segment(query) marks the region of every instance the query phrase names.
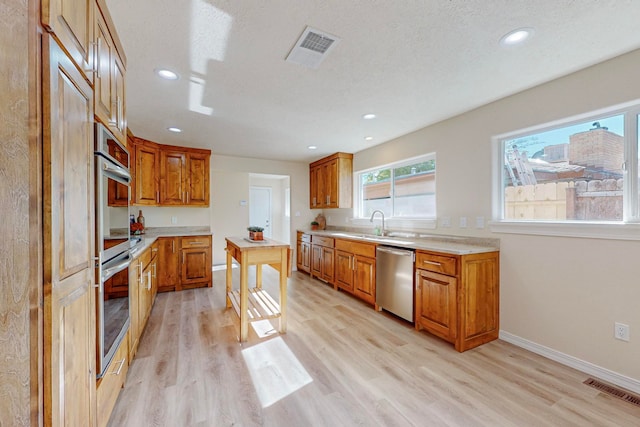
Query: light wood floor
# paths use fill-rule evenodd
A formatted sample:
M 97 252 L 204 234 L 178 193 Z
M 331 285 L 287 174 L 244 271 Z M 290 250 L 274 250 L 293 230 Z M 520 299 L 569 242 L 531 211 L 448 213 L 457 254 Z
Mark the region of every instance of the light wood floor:
M 602 394 L 583 384 L 586 375 L 499 340 L 460 354 L 450 345 L 423 332 L 416 332 L 411 325 L 386 313 L 379 313 L 360 301 L 304 274 L 295 272 L 289 280 L 288 296 L 289 306 L 288 333 L 260 339 L 250 327 L 249 343 L 240 344 L 237 340 L 239 329 L 236 313 L 225 309 L 224 290 L 224 271 L 214 272 L 214 288 L 159 294 L 111 419 L 110 426 L 480 426 L 640 426 L 640 408 Z M 275 297 L 277 279 L 270 268 L 264 268 L 265 287 Z M 237 288 L 238 272 L 234 269 L 234 281 Z

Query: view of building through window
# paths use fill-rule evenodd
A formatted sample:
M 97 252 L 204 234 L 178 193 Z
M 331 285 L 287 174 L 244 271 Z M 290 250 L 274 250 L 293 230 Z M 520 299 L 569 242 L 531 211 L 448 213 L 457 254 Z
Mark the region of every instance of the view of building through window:
M 436 214 L 435 205 L 435 156 L 432 155 L 414 159 L 409 162 L 404 161 L 381 168 L 359 173 L 360 217 L 365 218 L 370 216 L 375 209 L 382 210 L 387 218 L 397 217 L 410 218 L 435 218 Z
M 502 141 L 504 160 L 503 180 L 504 196 L 504 218 L 519 220 L 573 220 L 596 221 L 622 221 L 624 208 L 623 198 L 625 193 L 624 180 L 625 144 L 624 129 L 625 115 L 621 114 Z

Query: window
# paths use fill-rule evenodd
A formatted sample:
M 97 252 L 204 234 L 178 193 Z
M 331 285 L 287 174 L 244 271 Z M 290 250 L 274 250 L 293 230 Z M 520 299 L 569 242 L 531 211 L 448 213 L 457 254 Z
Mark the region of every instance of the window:
M 369 218 L 374 210 L 381 210 L 387 218 L 426 219 L 434 219 L 436 215 L 435 200 L 435 177 L 436 167 L 435 154 L 430 154 L 356 173 L 357 191 L 357 216 L 361 218 Z
M 496 138 L 499 149 L 496 161 L 499 171 L 497 175 L 498 186 L 495 200 L 496 218 L 501 221 L 509 222 L 602 223 L 619 224 L 638 222 L 640 208 L 639 185 L 640 177 L 638 168 L 640 145 L 638 137 L 640 128 L 639 119 L 640 105 L 636 104 L 595 113 L 522 132 Z

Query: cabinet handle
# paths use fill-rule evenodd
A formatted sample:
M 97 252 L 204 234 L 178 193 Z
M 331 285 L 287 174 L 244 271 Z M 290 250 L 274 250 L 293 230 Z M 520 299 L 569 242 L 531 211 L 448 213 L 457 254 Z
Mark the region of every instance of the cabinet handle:
M 125 358 L 124 357 L 121 361 L 117 362 L 119 365 L 118 369 L 114 372 L 112 373 L 115 375 L 120 375 L 122 369 L 125 362 Z
M 313 204 L 312 202 L 313 206 L 316 206 L 316 197 L 313 198 Z
M 172 240 L 172 253 L 175 253 L 175 240 Z
M 431 265 L 439 266 L 443 265 L 439 262 L 430 261 L 426 260 L 423 260 L 423 263 Z
M 148 282 L 147 286 L 147 290 L 151 290 L 152 285 L 152 276 L 151 271 L 148 271 L 147 276 L 148 280 L 146 281 Z
M 160 202 L 159 201 L 159 192 L 157 189 L 156 194 L 156 203 Z
M 157 272 L 157 265 L 155 262 L 153 265 L 153 278 L 156 278 Z
M 138 266 L 140 276 L 139 277 L 140 284 L 142 285 L 144 280 L 143 274 L 142 263 L 143 262 L 139 261 Z
M 329 205 L 330 203 L 330 195 L 327 195 L 326 198 L 326 204 Z
M 185 262 L 185 252 L 183 252 L 182 255 L 183 255 L 182 260 L 183 265 Z
M 97 38 L 97 42 L 91 42 L 92 45 L 96 45 L 97 47 L 95 57 L 96 58 L 94 62 L 94 69 L 92 70 L 87 70 L 90 72 L 95 72 L 98 79 L 102 79 L 101 70 L 101 62 L 100 58 L 101 46 L 101 38 Z
M 188 203 L 190 202 L 189 193 L 187 190 L 186 195 L 186 202 Z

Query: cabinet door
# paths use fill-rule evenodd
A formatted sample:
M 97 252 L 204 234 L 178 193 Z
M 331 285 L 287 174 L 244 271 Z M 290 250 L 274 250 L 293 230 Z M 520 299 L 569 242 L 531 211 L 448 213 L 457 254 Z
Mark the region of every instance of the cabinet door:
M 129 202 L 129 186 L 119 183 L 114 180 L 108 180 L 108 206 L 127 207 Z M 122 150 L 120 146 L 115 143 L 109 143 L 109 154 L 113 156 L 117 160 L 126 165 L 128 161 L 128 153 Z
M 141 279 L 140 260 L 138 259 L 130 264 L 129 269 L 129 301 L 130 317 L 129 340 L 129 360 L 133 360 L 138 346 L 140 334 L 139 307 L 139 291 Z
M 338 160 L 333 160 L 323 164 L 322 170 L 324 196 L 323 201 L 324 207 L 329 208 L 338 208 Z
M 303 271 L 310 272 L 311 270 L 311 244 L 306 242 L 302 242 L 302 267 Z
M 296 265 L 298 270 L 302 270 L 302 243 L 299 239 L 297 242 L 296 249 Z
M 72 60 L 83 72 L 82 76 L 93 84 L 94 51 L 93 53 L 95 0 L 43 0 L 41 4 L 42 22 L 45 28 L 54 34 L 54 36 L 69 54 Z
M 180 272 L 180 253 L 179 237 L 171 237 L 167 238 L 159 238 L 157 242 L 159 247 L 158 258 L 158 291 L 162 292 L 180 290 L 179 286 Z
M 113 108 L 113 118 L 110 124 L 110 128 L 116 138 L 124 144 L 126 140 L 126 127 L 127 125 L 125 108 L 126 110 L 125 97 L 125 70 L 124 65 L 115 51 L 114 53 L 113 70 L 112 78 Z
M 335 250 L 335 281 L 337 286 L 351 293 L 354 292 L 353 280 L 354 280 L 353 264 L 354 260 L 354 255 L 350 253 L 339 250 Z
M 149 263 L 142 271 L 141 278 L 138 289 L 138 326 L 139 328 L 138 333 L 140 337 L 146 325 L 151 308 L 152 303 L 152 299 L 153 263 Z
M 161 156 L 160 185 L 160 205 L 184 205 L 186 197 L 184 193 L 186 178 L 186 154 L 183 152 L 169 151 L 161 150 Z
M 107 25 L 101 13 L 97 10 L 96 15 L 95 35 L 96 41 L 95 67 L 96 71 L 94 85 L 94 94 L 95 98 L 94 105 L 95 114 L 107 127 L 113 119 L 114 115 L 113 106 L 114 108 L 113 100 L 115 96 L 112 92 L 113 87 L 112 80 L 113 71 L 112 69 L 115 52 L 115 48 Z
M 457 278 L 423 270 L 417 270 L 416 277 L 417 282 L 416 299 L 416 328 L 422 327 L 435 335 L 452 342 L 456 339 L 457 323 L 457 311 L 456 306 L 457 288 Z
M 186 289 L 196 287 L 195 285 L 200 286 L 204 283 L 211 284 L 212 265 L 211 264 L 211 248 L 193 248 L 191 249 L 182 249 L 181 288 Z
M 210 175 L 209 170 L 210 156 L 207 154 L 193 153 L 189 153 L 188 160 L 188 184 L 186 198 L 186 204 L 194 206 L 209 206 L 209 200 L 210 192 L 209 187 Z
M 92 89 L 68 56 L 62 50 L 54 39 L 45 35 L 43 39 L 43 173 L 42 192 L 43 196 L 44 318 L 44 381 L 46 392 L 44 399 L 45 423 L 53 426 L 95 425 L 95 358 L 95 304 L 94 273 L 93 134 L 93 98 Z
M 157 205 L 159 193 L 158 187 L 159 157 L 159 152 L 157 148 L 144 144 L 136 144 L 135 155 L 136 166 L 135 169 L 135 203 L 141 205 Z
M 318 167 L 314 167 L 309 169 L 310 187 L 310 194 L 309 205 L 311 209 L 316 208 L 318 204 L 318 198 L 317 191 L 318 183 L 317 178 Z
M 376 266 L 376 260 L 373 258 L 358 256 L 354 257 L 354 294 L 361 299 L 371 304 L 375 304 L 375 288 Z
M 322 247 L 322 278 L 328 282 L 333 284 L 334 278 L 334 249 L 332 248 Z
M 317 245 L 311 245 L 311 275 L 313 276 L 322 277 L 322 247 Z

